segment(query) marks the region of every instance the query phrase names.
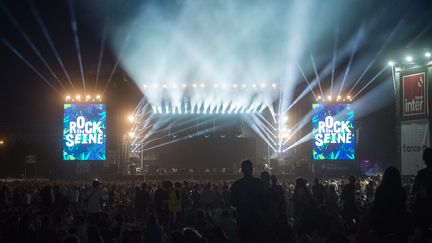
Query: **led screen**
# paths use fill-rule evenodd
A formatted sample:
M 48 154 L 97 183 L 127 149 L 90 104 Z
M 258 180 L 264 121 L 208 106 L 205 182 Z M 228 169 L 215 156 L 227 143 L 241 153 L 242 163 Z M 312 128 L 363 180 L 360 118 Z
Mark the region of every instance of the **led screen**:
M 312 130 L 313 152 L 313 160 L 351 160 L 355 159 L 354 134 L 354 113 L 350 104 L 313 104 Z
M 105 104 L 64 104 L 63 138 L 63 160 L 106 160 L 106 109 Z

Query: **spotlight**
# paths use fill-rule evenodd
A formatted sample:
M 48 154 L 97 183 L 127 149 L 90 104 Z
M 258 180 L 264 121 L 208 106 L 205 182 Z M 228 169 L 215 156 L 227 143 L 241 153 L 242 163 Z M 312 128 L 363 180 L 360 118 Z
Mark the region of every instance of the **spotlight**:
M 320 100 L 323 98 L 320 96 L 318 96 L 317 99 Z
M 388 64 L 390 66 L 394 66 L 395 64 L 395 62 L 393 61 L 389 61 Z
M 177 85 L 175 84 L 174 83 L 172 87 L 174 88 L 177 88 Z
M 272 88 L 276 88 L 276 84 L 274 83 L 270 86 L 272 86 Z
M 182 87 L 185 88 L 186 88 L 186 84 L 182 84 Z
M 68 95 L 67 94 L 66 99 L 67 101 L 72 97 Z
M 194 88 L 198 87 L 197 86 L 195 83 L 191 86 Z
M 161 86 L 165 89 L 167 86 L 168 85 L 164 84 Z
M 95 97 L 100 100 L 102 98 L 100 97 L 102 96 L 98 95 Z
M 412 62 L 413 60 L 414 59 L 410 56 L 408 56 L 405 58 L 407 62 Z
M 258 85 L 254 84 L 252 86 L 253 88 L 257 88 L 255 87 Z
M 213 85 L 214 88 L 218 88 L 218 85 L 216 84 Z
M 426 58 L 430 58 L 431 57 L 431 53 L 429 52 L 427 52 L 424 54 Z
M 205 84 L 201 83 L 200 86 L 202 88 L 206 87 L 205 86 Z
M 261 83 L 261 88 L 265 88 L 266 86 L 266 84 L 264 82 L 262 85 Z
M 286 117 L 283 117 L 282 121 L 285 122 L 287 122 L 289 118 L 287 117 L 289 116 L 284 116 Z
M 225 84 L 222 85 L 224 89 L 225 88 L 228 86 Z
M 246 86 L 246 84 L 242 84 L 242 88 L 245 88 Z
M 91 97 L 88 95 L 86 97 L 87 100 L 90 100 Z
M 327 96 L 327 98 L 330 102 L 332 99 L 332 97 L 331 96 Z
M 149 86 L 145 84 L 143 86 L 145 89 Z
M 153 87 L 156 88 L 159 86 L 157 84 L 153 84 Z
M 82 99 L 81 98 L 80 95 L 77 95 L 76 98 L 78 100 Z
M 233 87 L 236 88 L 237 88 L 237 84 L 233 84 Z
M 135 134 L 134 132 L 129 132 L 129 136 L 130 138 L 134 138 Z
M 337 97 L 337 100 L 340 100 L 341 98 L 341 96 L 339 94 Z

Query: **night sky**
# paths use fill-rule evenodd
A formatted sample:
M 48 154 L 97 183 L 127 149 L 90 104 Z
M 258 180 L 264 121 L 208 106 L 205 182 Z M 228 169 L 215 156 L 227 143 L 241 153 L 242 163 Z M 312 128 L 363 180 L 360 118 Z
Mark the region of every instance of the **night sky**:
M 135 17 L 146 5 L 157 4 L 158 1 L 112 0 L 103 1 L 95 0 L 80 0 L 76 1 L 50 0 L 33 1 L 29 0 L 1 0 L 0 5 L 0 122 L 0 136 L 8 136 L 12 133 L 25 134 L 31 136 L 55 136 L 61 129 L 61 110 L 65 94 L 74 94 L 66 77 L 43 33 L 36 18 L 35 13 L 39 15 L 44 24 L 73 83 L 77 88 L 81 88 L 82 82 L 74 37 L 71 25 L 71 5 L 76 14 L 81 54 L 88 93 L 101 93 L 107 84 L 108 77 L 117 59 L 114 44 L 109 41 L 111 28 L 106 29 L 108 34 L 105 43 L 104 57 L 101 62 L 105 68 L 101 74 L 96 88 L 95 81 L 99 53 L 104 33 L 104 26 L 122 22 Z M 342 1 L 348 6 L 339 11 L 338 6 L 341 1 L 319 1 L 305 0 L 312 2 L 325 2 L 321 16 L 310 16 L 312 23 L 312 31 L 319 33 L 321 23 L 327 17 L 340 24 L 341 31 L 339 43 L 344 43 L 354 36 L 356 26 L 362 22 L 374 25 L 365 44 L 359 48 L 357 56 L 364 60 L 373 57 L 382 42 L 383 36 L 389 36 L 394 27 L 401 21 L 401 25 L 383 53 L 379 56 L 371 70 L 379 70 L 387 64 L 393 50 L 409 48 L 432 48 L 432 1 L 400 1 L 396 0 L 374 1 Z M 327 48 L 334 41 L 330 38 L 311 48 L 317 60 L 331 60 L 331 49 Z M 395 103 L 391 103 L 369 115 L 373 121 L 378 121 L 391 125 L 396 121 L 381 114 L 392 114 Z M 120 64 L 108 90 L 112 92 L 116 82 L 121 84 L 127 81 L 136 81 L 123 71 L 124 67 Z M 65 87 L 64 90 L 28 44 L 23 36 L 23 31 L 32 42 Z M 14 54 L 5 43 L 9 43 L 50 82 L 55 86 L 59 93 L 45 83 L 21 58 Z M 163 1 L 164 7 L 175 13 L 182 1 Z M 343 59 L 335 73 L 343 73 L 348 60 Z M 388 78 L 391 73 L 387 72 L 382 78 L 378 79 L 371 89 Z M 371 131 L 378 130 L 386 126 L 381 123 L 375 127 L 371 125 Z M 304 87 L 305 83 L 299 82 L 299 87 Z M 133 103 L 125 106 L 135 107 Z M 314 76 L 311 71 L 307 76 Z M 247 5 L 248 1 L 240 1 Z M 328 27 L 322 26 L 326 32 Z M 387 128 L 391 132 L 395 129 Z M 334 7 L 334 13 L 330 10 Z

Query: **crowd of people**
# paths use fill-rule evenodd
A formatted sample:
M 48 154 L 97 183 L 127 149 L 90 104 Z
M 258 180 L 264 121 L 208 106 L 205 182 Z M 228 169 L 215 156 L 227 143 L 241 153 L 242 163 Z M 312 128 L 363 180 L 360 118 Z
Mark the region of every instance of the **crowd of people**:
M 99 243 L 103 242 L 162 243 L 254 243 L 269 242 L 304 243 L 423 242 L 431 241 L 432 211 L 432 149 L 428 148 L 424 153 L 426 168 L 419 171 L 417 176 L 403 184 L 399 170 L 394 167 L 387 168 L 381 177 L 316 178 L 312 181 L 299 177 L 293 182 L 283 181 L 265 171 L 255 178 L 252 161 L 246 160 L 241 163 L 243 178 L 235 181 L 208 182 L 190 181 L 103 182 L 95 180 L 91 183 L 73 181 L 39 182 L 0 182 L 0 242 L 30 242 Z

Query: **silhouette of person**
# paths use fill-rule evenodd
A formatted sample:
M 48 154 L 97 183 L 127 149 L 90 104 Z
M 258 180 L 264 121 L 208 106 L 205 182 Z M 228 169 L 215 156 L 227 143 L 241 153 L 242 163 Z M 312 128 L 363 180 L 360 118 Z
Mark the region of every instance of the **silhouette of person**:
M 230 204 L 237 208 L 237 222 L 240 240 L 241 243 L 259 242 L 260 235 L 259 228 L 262 215 L 262 208 L 264 193 L 264 188 L 263 183 L 260 179 L 253 177 L 253 166 L 251 160 L 244 160 L 241 165 L 241 169 L 244 177 L 234 182 L 231 188 L 231 195 Z
M 296 179 L 296 183 L 295 185 L 293 198 L 294 204 L 294 208 L 295 218 L 299 218 L 303 217 L 306 212 L 307 212 L 311 205 L 311 197 L 309 189 L 307 185 L 307 181 L 301 177 L 300 177 Z
M 271 192 L 271 183 L 270 185 L 271 178 L 269 172 L 265 171 L 263 171 L 260 176 L 260 178 L 262 181 L 264 188 L 262 200 L 262 209 L 260 229 L 261 236 L 262 240 L 268 239 L 267 240 L 273 239 L 274 232 L 273 231 L 274 220 L 272 208 L 272 204 L 273 200 Z
M 171 182 L 167 181 L 163 181 L 161 185 L 155 192 L 154 197 L 156 212 L 160 223 L 164 229 L 167 229 L 169 220 L 168 202 L 169 198 L 169 194 L 168 190 L 170 186 Z
M 432 224 L 432 148 L 426 148 L 423 153 L 423 159 L 426 165 L 426 168 L 419 170 L 414 180 L 414 184 L 412 189 L 412 193 L 416 195 L 416 199 L 413 210 L 414 217 L 416 226 L 420 228 L 421 234 L 421 242 L 427 242 L 430 237 L 431 233 L 429 232 L 429 228 Z
M 84 201 L 87 206 L 88 215 L 88 219 L 89 223 L 95 225 L 99 225 L 100 221 L 101 214 L 103 209 L 103 202 L 105 201 L 105 197 L 103 192 L 100 187 L 100 182 L 96 179 L 94 179 L 92 183 L 92 187 L 90 188 L 85 192 Z
M 325 199 L 327 196 L 327 194 L 325 186 L 321 184 L 318 178 L 315 178 L 314 180 L 314 184 L 312 187 L 312 193 L 314 198 L 318 204 L 319 205 L 323 204 Z
M 372 214 L 372 224 L 379 237 L 383 241 L 389 234 L 397 234 L 400 241 L 398 242 L 407 242 L 410 228 L 409 225 L 409 221 L 407 215 L 406 203 L 407 197 L 406 192 L 402 185 L 400 171 L 394 167 L 389 167 L 385 170 L 381 184 L 377 188 L 373 205 Z
M 272 196 L 272 210 L 275 215 L 286 212 L 286 202 L 283 187 L 277 183 L 277 178 L 275 175 L 271 175 L 271 188 L 270 188 Z
M 136 186 L 135 193 L 135 198 L 134 205 L 136 216 L 138 220 L 145 220 L 146 218 L 148 208 L 151 201 L 151 198 L 149 192 L 147 191 L 147 187 L 146 183 L 142 183 L 141 188 L 137 187 Z
M 343 215 L 345 219 L 348 223 L 353 223 L 355 224 L 358 220 L 358 209 L 356 203 L 355 197 L 356 187 L 356 178 L 352 175 L 349 179 L 349 183 L 344 186 L 342 192 L 341 198 L 343 201 Z

